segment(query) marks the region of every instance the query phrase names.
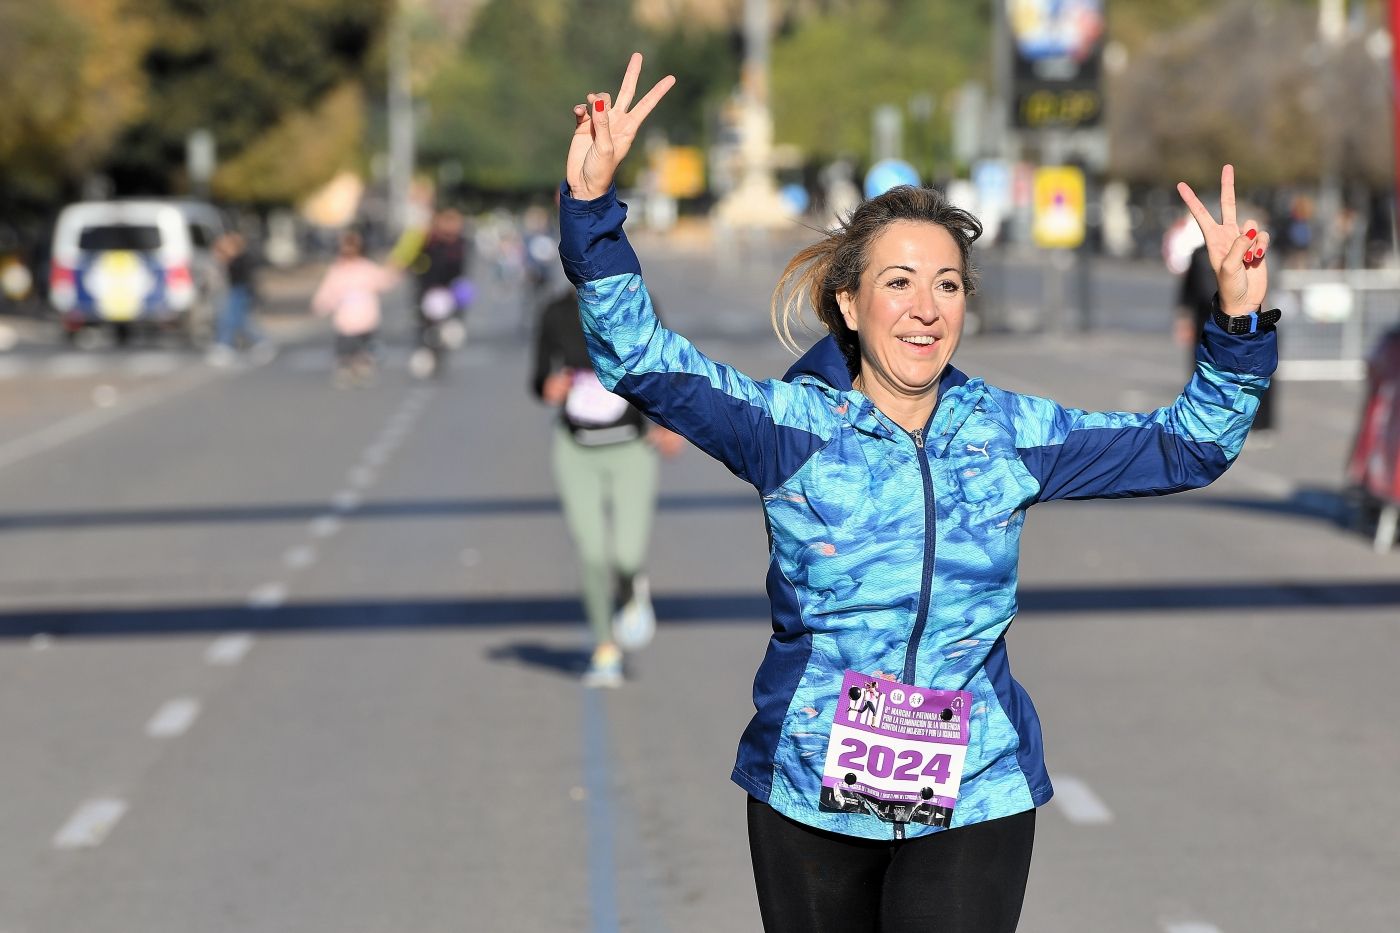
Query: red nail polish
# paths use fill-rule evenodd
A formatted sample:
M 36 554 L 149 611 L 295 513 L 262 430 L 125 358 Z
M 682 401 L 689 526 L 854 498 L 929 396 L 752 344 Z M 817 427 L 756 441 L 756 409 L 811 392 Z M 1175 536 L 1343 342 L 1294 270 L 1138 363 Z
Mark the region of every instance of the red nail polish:
M 1251 240 L 1255 238 L 1257 234 L 1257 229 L 1251 228 L 1247 230 L 1245 235 Z
M 1250 263 L 1252 260 L 1252 255 L 1250 252 L 1246 252 L 1241 260 L 1246 264 Z
M 599 99 L 594 102 L 594 108 L 596 112 L 601 113 L 603 112 L 605 105 L 603 99 Z

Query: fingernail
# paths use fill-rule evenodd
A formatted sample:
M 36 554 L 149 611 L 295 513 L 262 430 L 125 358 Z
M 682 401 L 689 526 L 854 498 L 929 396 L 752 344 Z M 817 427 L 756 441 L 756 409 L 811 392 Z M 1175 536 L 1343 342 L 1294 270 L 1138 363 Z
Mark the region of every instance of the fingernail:
M 594 102 L 594 107 L 595 111 L 599 113 L 603 112 L 605 105 L 603 99 L 599 99 Z
M 1266 252 L 1262 249 L 1257 252 L 1256 257 L 1257 260 L 1262 260 Z
M 1246 264 L 1253 260 L 1253 254 L 1247 251 L 1244 255 L 1243 260 Z
M 1251 239 L 1255 238 L 1257 234 L 1257 229 L 1251 228 L 1246 231 L 1246 236 Z

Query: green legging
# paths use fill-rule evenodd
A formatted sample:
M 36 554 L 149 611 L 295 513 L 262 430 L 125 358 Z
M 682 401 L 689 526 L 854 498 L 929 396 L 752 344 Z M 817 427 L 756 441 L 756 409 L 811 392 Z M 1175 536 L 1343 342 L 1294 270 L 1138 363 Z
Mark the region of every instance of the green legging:
M 642 568 L 656 502 L 658 474 L 657 454 L 645 439 L 589 448 L 575 443 L 566 428 L 559 427 L 553 447 L 553 469 L 566 520 L 579 557 L 584 609 L 596 644 L 612 641 L 611 627 L 615 578 L 637 574 Z M 607 516 L 610 507 L 613 527 L 609 536 Z

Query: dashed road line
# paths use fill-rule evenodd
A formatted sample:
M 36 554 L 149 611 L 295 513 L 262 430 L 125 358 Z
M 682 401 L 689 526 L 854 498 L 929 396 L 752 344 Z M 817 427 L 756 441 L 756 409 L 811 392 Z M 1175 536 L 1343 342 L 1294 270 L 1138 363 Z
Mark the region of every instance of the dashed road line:
M 151 738 L 170 738 L 180 736 L 188 730 L 200 713 L 200 704 L 194 698 L 176 698 L 162 705 L 147 724 L 145 733 Z
M 114 798 L 94 798 L 83 803 L 53 837 L 52 844 L 55 848 L 68 850 L 95 847 L 101 844 L 127 811 L 128 806 L 125 801 Z
M 1083 780 L 1070 776 L 1058 774 L 1051 777 L 1056 792 L 1053 799 L 1072 823 L 1083 825 L 1100 825 L 1110 823 L 1113 819 L 1111 811 Z
M 283 563 L 288 569 L 297 570 L 307 567 L 314 563 L 317 557 L 316 549 L 310 545 L 299 545 L 288 549 L 283 556 Z
M 263 585 L 253 590 L 249 595 L 246 603 L 248 608 L 261 610 L 277 608 L 284 603 L 287 595 L 287 588 L 284 584 L 275 582 Z
M 349 484 L 353 487 L 362 489 L 373 484 L 376 478 L 376 473 L 372 468 L 365 466 L 360 466 L 351 469 L 347 477 Z
M 332 500 L 332 504 L 335 509 L 340 512 L 348 512 L 353 511 L 358 508 L 362 501 L 362 496 L 357 490 L 342 490 L 335 495 Z
M 1163 926 L 1164 933 L 1221 933 L 1220 929 L 1212 924 L 1199 922 L 1189 922 L 1185 923 L 1170 923 Z
M 229 666 L 239 664 L 252 647 L 253 641 L 251 634 L 245 633 L 232 633 L 218 638 L 207 648 L 204 655 L 206 663 L 219 666 Z
M 308 527 L 308 532 L 313 538 L 322 539 L 330 537 L 338 533 L 342 526 L 341 519 L 334 515 L 322 515 L 312 520 Z

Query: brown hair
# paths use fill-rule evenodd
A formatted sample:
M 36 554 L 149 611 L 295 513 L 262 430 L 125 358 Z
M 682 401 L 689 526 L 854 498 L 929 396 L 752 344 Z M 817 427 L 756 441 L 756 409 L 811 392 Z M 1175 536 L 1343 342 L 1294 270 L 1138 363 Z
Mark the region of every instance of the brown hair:
M 799 251 L 787 264 L 774 290 L 770 308 L 772 324 L 780 341 L 794 353 L 801 352 L 792 330 L 810 306 L 822 326 L 835 338 L 853 378 L 860 370 L 860 348 L 857 333 L 846 326 L 836 299 L 837 291 L 857 292 L 861 275 L 868 263 L 871 244 L 892 222 L 905 221 L 940 225 L 952 236 L 960 252 L 964 292 L 969 296 L 976 291 L 976 272 L 971 263 L 970 246 L 982 233 L 982 224 L 968 212 L 954 206 L 936 189 L 903 185 L 862 203 L 823 238 Z

